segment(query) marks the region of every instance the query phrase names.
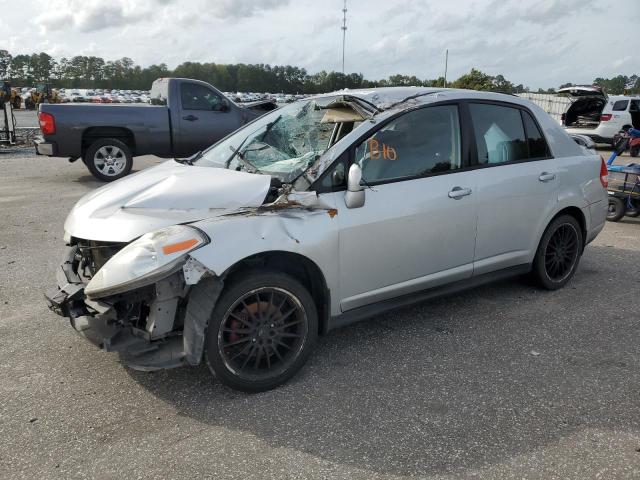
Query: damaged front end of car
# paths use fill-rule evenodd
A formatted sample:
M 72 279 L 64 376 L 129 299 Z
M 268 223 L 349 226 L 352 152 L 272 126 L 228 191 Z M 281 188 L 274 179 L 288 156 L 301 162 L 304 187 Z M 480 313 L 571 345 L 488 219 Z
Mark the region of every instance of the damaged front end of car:
M 119 353 L 122 360 L 129 367 L 140 370 L 154 370 L 199 364 L 202 358 L 207 323 L 223 285 L 222 280 L 187 254 L 211 241 L 205 234 L 196 228 L 185 226 L 173 226 L 147 234 L 128 244 L 120 244 L 73 240 L 67 249 L 63 263 L 57 271 L 57 289 L 45 295 L 50 309 L 59 315 L 69 318 L 71 325 L 79 334 L 106 351 Z

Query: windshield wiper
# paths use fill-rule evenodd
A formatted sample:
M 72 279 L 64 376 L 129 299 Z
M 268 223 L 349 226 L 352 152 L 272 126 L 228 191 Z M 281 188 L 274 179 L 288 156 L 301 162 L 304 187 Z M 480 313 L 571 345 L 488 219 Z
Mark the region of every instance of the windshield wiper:
M 265 131 L 262 136 L 262 140 L 264 140 L 266 136 L 275 125 L 275 124 L 279 122 L 282 117 L 282 115 L 279 115 L 277 118 L 268 124 L 266 126 Z
M 228 160 L 225 166 L 228 169 L 232 159 L 237 155 L 249 173 L 259 173 L 259 170 L 255 166 L 245 159 L 244 153 L 240 151 L 241 146 L 242 148 L 243 141 L 239 148 L 237 149 L 230 145 L 229 148 L 233 153 L 229 160 Z
M 225 168 L 228 169 L 231 163 L 236 156 L 240 158 L 242 162 L 245 166 L 251 168 L 255 172 L 261 172 L 257 168 L 245 159 L 244 154 L 241 149 L 251 135 L 249 135 L 243 140 L 237 148 L 230 146 L 228 147 L 233 153 L 225 163 Z M 273 127 L 282 117 L 280 114 L 277 118 L 266 126 L 264 134 L 262 136 L 263 139 Z
M 199 151 L 194 155 L 190 157 L 186 158 L 180 158 L 182 159 L 174 158 L 174 159 L 177 163 L 184 164 L 191 166 L 193 166 L 196 161 L 203 157 L 203 151 Z
M 240 150 L 246 141 L 249 137 L 247 136 L 240 144 L 237 148 L 232 147 L 230 144 L 229 149 L 233 152 L 232 154 L 227 160 L 225 163 L 225 168 L 228 169 L 232 160 L 234 159 L 236 155 L 239 155 L 241 159 L 242 157 L 242 153 L 241 155 Z

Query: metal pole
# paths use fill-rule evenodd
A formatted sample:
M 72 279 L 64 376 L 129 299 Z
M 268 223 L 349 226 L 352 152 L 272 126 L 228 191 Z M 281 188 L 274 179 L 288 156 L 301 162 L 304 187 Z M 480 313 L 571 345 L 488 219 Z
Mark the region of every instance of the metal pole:
M 342 53 L 342 72 L 344 78 L 345 72 L 345 52 L 346 32 L 347 28 L 346 23 L 347 4 L 347 0 L 344 0 L 343 15 L 343 24 L 341 28 L 343 32 Z
M 445 61 L 445 65 L 444 82 L 444 88 L 446 88 L 447 79 L 448 63 L 448 48 L 446 51 Z

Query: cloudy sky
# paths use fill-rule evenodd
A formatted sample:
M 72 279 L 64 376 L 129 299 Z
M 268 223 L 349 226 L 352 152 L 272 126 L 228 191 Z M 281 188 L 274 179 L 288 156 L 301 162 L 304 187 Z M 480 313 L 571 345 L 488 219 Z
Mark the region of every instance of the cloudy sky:
M 421 78 L 436 78 L 443 73 L 445 48 L 450 50 L 449 78 L 455 78 L 475 67 L 494 75 L 500 73 L 512 81 L 532 87 L 555 87 L 564 82 L 589 83 L 596 77 L 640 73 L 639 36 L 640 0 L 348 0 L 346 70 L 364 73 L 366 78 L 383 78 L 395 73 L 414 74 Z M 212 61 L 218 63 L 261 63 L 298 65 L 311 72 L 341 69 L 341 0 L 20 0 L 0 0 L 0 47 L 17 54 L 45 51 L 54 56 L 95 55 L 110 59 L 128 56 L 141 65 L 163 62 L 173 67 L 184 61 Z

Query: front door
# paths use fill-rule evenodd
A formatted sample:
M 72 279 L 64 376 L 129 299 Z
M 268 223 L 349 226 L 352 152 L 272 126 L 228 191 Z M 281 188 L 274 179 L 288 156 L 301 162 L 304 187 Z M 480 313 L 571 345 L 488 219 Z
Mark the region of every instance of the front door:
M 458 105 L 439 105 L 408 112 L 388 123 L 355 148 L 355 160 L 362 168 L 364 181 L 372 187 L 366 189 L 364 207 L 348 209 L 344 203 L 344 194 L 337 194 L 339 228 L 340 295 L 342 311 L 471 277 L 476 233 L 475 181 L 474 172 L 464 171 Z
M 240 111 L 236 108 L 229 108 L 228 104 L 223 101 L 222 95 L 203 84 L 183 81 L 180 85 L 180 110 L 178 132 L 174 148 L 178 156 L 189 156 L 210 146 L 237 128 L 241 125 Z

